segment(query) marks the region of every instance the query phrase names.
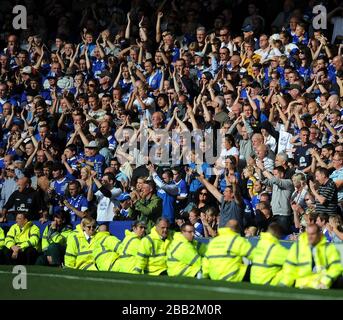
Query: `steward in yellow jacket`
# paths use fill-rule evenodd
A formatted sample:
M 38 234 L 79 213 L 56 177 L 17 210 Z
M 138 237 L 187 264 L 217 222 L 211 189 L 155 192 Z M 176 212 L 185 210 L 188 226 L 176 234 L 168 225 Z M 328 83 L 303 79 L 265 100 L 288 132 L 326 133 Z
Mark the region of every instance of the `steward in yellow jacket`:
M 279 240 L 282 235 L 281 227 L 275 223 L 271 223 L 268 228 L 267 232 L 263 232 L 260 234 L 260 238 L 256 246 L 253 250 L 251 255 L 252 265 L 250 273 L 250 283 L 257 284 L 266 285 L 264 284 L 276 285 L 279 283 L 281 276 L 281 270 L 288 254 L 288 250 L 280 244 Z
M 113 266 L 118 258 L 119 254 L 118 250 L 120 245 L 120 240 L 116 237 L 110 234 L 106 225 L 101 225 L 95 237 L 95 241 L 96 241 L 93 252 L 93 256 L 98 270 L 103 271 L 108 271 L 112 270 Z
M 66 248 L 67 238 L 72 232 L 72 226 L 68 224 L 68 215 L 70 214 L 63 211 L 54 214 L 54 219 L 44 230 L 42 240 L 42 250 L 43 254 L 37 259 L 36 264 L 39 265 L 50 265 L 59 266 L 62 264 Z
M 67 241 L 67 246 L 65 256 L 65 266 L 69 268 L 77 269 L 90 270 L 97 270 L 93 256 L 93 252 L 96 242 L 95 236 L 96 232 L 96 221 L 92 218 L 85 217 L 87 218 L 83 218 L 80 224 L 76 226 L 76 230 L 69 235 Z
M 2 249 L 5 245 L 5 235 L 4 231 L 0 226 L 0 250 L 2 250 Z
M 5 245 L 5 235 L 4 231 L 0 226 L 0 265 L 5 263 L 4 251 L 3 249 Z
M 173 240 L 167 251 L 167 272 L 169 276 L 180 276 L 195 277 L 201 271 L 202 261 L 202 256 L 205 254 L 206 246 L 195 240 L 194 239 L 194 226 L 190 223 L 186 223 L 181 226 L 181 233 L 178 232 L 174 234 Z
M 322 234 L 318 226 L 314 224 L 307 226 L 306 231 L 299 236 L 298 241 L 293 244 L 289 252 L 282 271 L 283 273 L 280 284 L 286 286 L 294 286 L 298 288 L 330 288 L 337 278 L 342 275 L 343 267 L 342 267 L 340 254 L 334 245 L 326 242 L 326 238 Z
M 133 231 L 125 230 L 125 237 L 122 242 L 119 248 L 119 257 L 115 263 L 112 271 L 118 272 L 131 273 L 135 273 L 134 268 L 136 267 L 137 259 L 137 254 L 141 241 L 145 234 L 146 226 L 145 222 L 140 221 L 136 221 L 133 225 Z
M 166 274 L 167 267 L 166 258 L 166 252 L 172 240 L 172 237 L 169 231 L 169 223 L 167 219 L 163 218 L 159 218 L 156 223 L 156 226 L 152 228 L 151 233 L 142 239 L 140 245 L 137 255 L 137 264 L 134 270 L 135 272 L 140 274 L 142 273 L 152 275 L 159 275 L 163 273 Z
M 203 261 L 203 277 L 206 278 L 208 277 L 213 280 L 224 280 L 234 282 L 238 282 L 242 281 L 246 273 L 248 265 L 243 264 L 242 257 L 249 257 L 253 248 L 248 240 L 240 236 L 239 231 L 239 226 L 237 220 L 229 220 L 225 228 L 218 228 L 218 236 L 212 239 L 209 244 Z
M 28 215 L 25 213 L 18 213 L 16 216 L 16 224 L 12 225 L 7 234 L 5 240 L 5 259 L 7 264 L 35 264 L 38 255 L 38 251 L 40 238 L 40 231 L 38 227 L 28 220 Z

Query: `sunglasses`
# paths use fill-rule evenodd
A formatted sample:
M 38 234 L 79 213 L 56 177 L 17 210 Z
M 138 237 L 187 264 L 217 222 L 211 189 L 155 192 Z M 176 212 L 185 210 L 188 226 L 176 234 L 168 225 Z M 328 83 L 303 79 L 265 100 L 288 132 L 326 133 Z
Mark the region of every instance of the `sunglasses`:
M 201 192 L 200 195 L 208 195 L 208 193 L 206 192 Z
M 85 226 L 89 229 L 94 229 L 92 230 L 96 229 L 96 226 L 95 225 L 91 225 L 89 226 Z

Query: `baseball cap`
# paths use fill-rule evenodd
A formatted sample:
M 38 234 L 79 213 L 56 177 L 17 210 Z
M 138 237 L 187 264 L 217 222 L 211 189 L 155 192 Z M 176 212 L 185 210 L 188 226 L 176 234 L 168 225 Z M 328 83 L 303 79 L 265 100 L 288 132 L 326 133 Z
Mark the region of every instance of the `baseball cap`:
M 31 74 L 32 73 L 32 69 L 31 66 L 25 66 L 21 71 L 22 74 Z
M 97 142 L 93 140 L 94 141 L 90 141 L 88 145 L 85 146 L 85 148 L 98 148 L 98 143 Z
M 54 72 L 49 72 L 47 76 L 47 80 L 48 79 L 56 78 L 55 79 L 57 78 L 57 74 Z
M 127 200 L 131 199 L 131 197 L 129 193 L 128 193 L 125 192 L 121 194 L 115 199 L 121 202 Z
M 204 53 L 199 51 L 197 53 L 196 51 L 194 55 L 196 56 L 203 57 L 204 57 Z
M 300 119 L 303 120 L 312 120 L 312 116 L 310 114 L 306 113 L 302 115 L 301 115 Z
M 250 32 L 254 31 L 254 30 L 252 25 L 249 24 L 242 27 L 244 28 L 240 29 L 244 32 Z

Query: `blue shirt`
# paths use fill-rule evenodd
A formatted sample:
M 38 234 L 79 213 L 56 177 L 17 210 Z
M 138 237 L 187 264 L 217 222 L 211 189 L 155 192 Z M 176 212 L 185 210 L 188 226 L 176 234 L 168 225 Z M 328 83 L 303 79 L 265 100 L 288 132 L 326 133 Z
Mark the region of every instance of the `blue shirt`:
M 170 223 L 174 223 L 175 217 L 175 208 L 176 196 L 171 195 L 165 191 L 161 189 L 159 189 L 156 195 L 162 199 L 162 217 L 167 218 Z
M 77 195 L 79 196 L 67 198 L 67 201 L 75 208 L 80 211 L 84 211 L 88 209 L 88 202 L 86 198 L 82 195 Z M 75 212 L 65 207 L 65 210 L 69 212 L 71 216 L 71 222 L 81 222 L 81 218 L 75 214 Z

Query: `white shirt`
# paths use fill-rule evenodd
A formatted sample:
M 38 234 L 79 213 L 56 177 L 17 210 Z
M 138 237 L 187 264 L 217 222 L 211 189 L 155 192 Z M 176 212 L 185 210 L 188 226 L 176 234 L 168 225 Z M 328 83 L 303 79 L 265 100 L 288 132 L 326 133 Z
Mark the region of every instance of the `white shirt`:
M 113 221 L 114 214 L 113 209 L 118 203 L 116 199 L 122 192 L 122 190 L 118 188 L 113 188 L 111 191 L 111 198 L 109 198 L 105 197 L 101 191 L 99 189 L 95 194 L 95 195 L 98 201 L 97 212 L 97 221 Z
M 229 156 L 231 155 L 234 156 L 238 156 L 239 154 L 239 152 L 237 148 L 235 147 L 233 147 L 228 150 L 225 147 L 221 152 L 220 157 L 224 159 Z

